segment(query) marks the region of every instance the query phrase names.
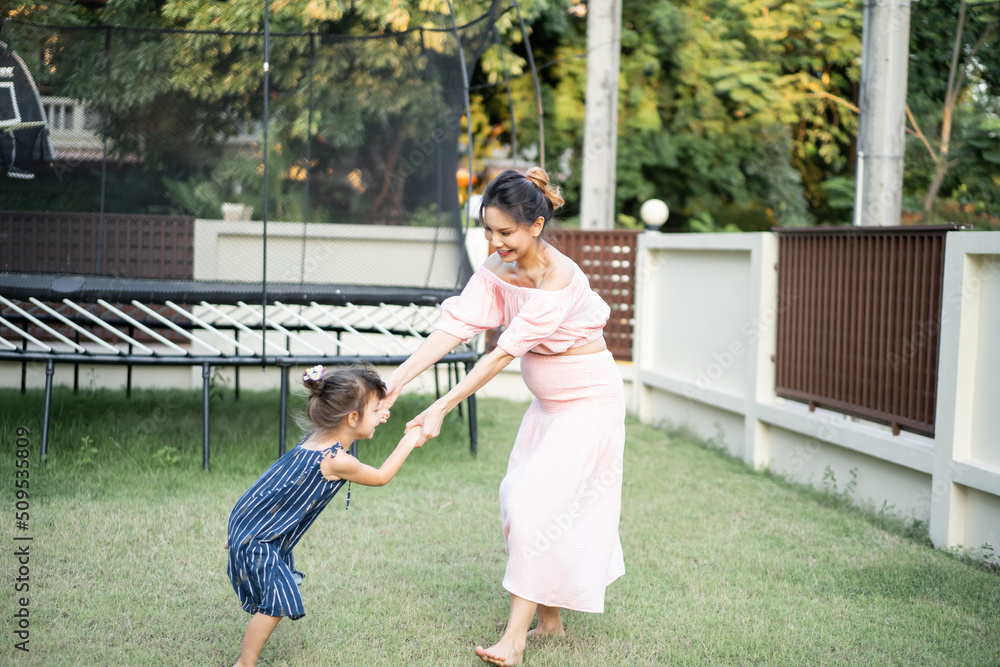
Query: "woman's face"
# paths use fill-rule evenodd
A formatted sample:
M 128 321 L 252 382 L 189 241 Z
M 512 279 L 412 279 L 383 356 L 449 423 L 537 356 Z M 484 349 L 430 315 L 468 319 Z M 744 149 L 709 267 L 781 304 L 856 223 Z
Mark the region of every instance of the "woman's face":
M 485 234 L 491 250 L 497 252 L 501 260 L 505 262 L 513 262 L 520 258 L 533 255 L 537 249 L 538 237 L 542 230 L 544 222 L 542 218 L 537 219 L 531 226 L 519 224 L 502 210 L 494 207 L 487 207 L 483 213 L 483 222 Z

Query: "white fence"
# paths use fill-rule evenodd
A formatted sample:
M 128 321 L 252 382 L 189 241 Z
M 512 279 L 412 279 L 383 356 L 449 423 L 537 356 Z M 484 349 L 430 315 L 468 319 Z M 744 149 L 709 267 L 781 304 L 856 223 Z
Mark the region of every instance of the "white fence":
M 650 233 L 640 236 L 637 277 L 634 403 L 643 422 L 686 425 L 701 437 L 712 440 L 756 469 L 766 468 L 794 482 L 830 488 L 831 474 L 839 493 L 848 489 L 856 502 L 911 520 L 928 522 L 932 540 L 937 547 L 1000 548 L 1000 336 L 1000 233 L 952 232 L 947 239 L 935 438 L 905 433 L 895 436 L 885 427 L 779 398 L 774 390 L 777 318 L 782 307 L 777 298 L 777 239 L 771 233 L 672 235 Z

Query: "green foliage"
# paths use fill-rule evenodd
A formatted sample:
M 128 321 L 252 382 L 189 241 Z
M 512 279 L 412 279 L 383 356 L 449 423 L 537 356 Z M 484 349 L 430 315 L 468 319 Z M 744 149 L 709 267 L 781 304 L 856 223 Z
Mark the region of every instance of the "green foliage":
M 849 90 L 858 75 L 856 63 L 860 48 L 859 2 L 787 2 L 776 8 L 767 2 L 645 1 L 623 5 L 616 197 L 623 221 L 637 217 L 640 204 L 651 197 L 664 198 L 674 214 L 666 226 L 699 228 L 706 221 L 703 215 L 692 225 L 686 221 L 697 213 L 737 220 L 748 228 L 761 228 L 752 211 L 773 224 L 794 226 L 812 223 L 802 177 L 792 166 L 792 161 L 820 160 L 828 171 L 844 168 L 843 150 L 849 145 L 855 119 L 836 115 L 837 104 L 817 92 Z M 583 123 L 586 70 L 586 19 L 568 18 L 565 11 L 542 13 L 534 24 L 532 39 L 536 61 L 553 63 L 541 72 L 546 106 L 546 160 L 566 176 L 567 215 L 575 215 L 579 205 L 579 176 L 583 167 Z M 794 136 L 784 128 L 795 126 Z
M 974 223 L 1000 227 L 997 213 L 1000 209 L 1000 35 L 997 3 L 980 0 L 966 0 L 964 21 L 960 13 L 963 3 L 946 0 L 926 0 L 914 5 L 911 11 L 910 56 L 907 102 L 926 141 L 911 136 L 907 146 L 904 188 L 907 193 L 923 195 L 940 181 L 939 193 L 946 201 L 938 201 L 926 212 L 928 222 L 957 222 L 955 211 L 969 215 Z M 951 73 L 957 38 L 959 43 L 953 79 Z M 949 98 L 949 79 L 953 86 Z
M 168 446 L 164 446 L 153 453 L 153 458 L 156 462 L 158 466 L 165 468 L 170 468 L 175 466 L 181 459 L 179 455 L 179 451 L 176 447 Z
M 98 452 L 90 435 L 79 438 L 81 445 L 78 450 L 76 455 L 73 459 L 73 468 L 76 470 L 86 469 L 91 467 Z
M 849 221 L 853 200 L 844 190 L 853 179 L 863 8 L 862 0 L 635 0 L 622 6 L 616 211 L 621 225 L 630 226 L 646 198 L 664 198 L 673 212 L 667 228 L 716 229 L 715 220 L 746 230 Z M 281 123 L 273 126 L 268 216 L 294 221 L 302 215 L 304 161 L 283 156 L 300 155 L 305 138 L 313 140 L 309 220 L 328 220 L 331 210 L 347 210 L 362 220 L 427 209 L 429 201 L 416 201 L 421 165 L 408 164 L 412 188 L 347 185 L 352 175 L 339 166 L 344 156 L 391 173 L 412 153 L 447 113 L 464 113 L 457 97 L 423 77 L 450 48 L 448 30 L 423 33 L 426 54 L 402 38 L 397 49 L 359 55 L 363 69 L 304 39 L 273 40 L 270 114 Z M 142 138 L 118 132 L 114 149 L 123 154 L 142 148 L 155 185 L 164 182 L 170 199 L 149 202 L 149 210 L 166 208 L 215 217 L 223 201 L 239 201 L 262 215 L 259 148 L 237 155 L 222 146 L 262 111 L 259 63 L 260 45 L 238 36 L 142 34 L 129 36 L 127 65 L 111 70 L 110 124 L 151 128 Z M 1000 63 L 996 0 L 971 0 L 961 42 L 964 78 L 954 116 L 950 159 L 956 161 L 941 185 L 942 200 L 929 221 L 970 219 L 982 228 L 1000 228 Z M 536 0 L 522 3 L 543 93 L 546 164 L 565 188 L 567 218 L 579 216 L 587 59 L 586 18 L 573 10 L 577 3 Z M 475 171 L 480 171 L 494 155 L 537 161 L 540 143 L 534 87 L 516 13 L 506 11 L 495 24 L 502 48 L 489 36 L 473 73 L 471 125 Z M 76 4 L 25 4 L 10 12 L 13 16 L 81 26 L 103 24 L 254 32 L 263 25 L 263 5 L 242 0 L 128 0 L 92 8 Z M 289 0 L 270 6 L 273 33 L 313 31 L 365 35 L 451 25 L 446 0 L 371 2 Z M 931 142 L 939 132 L 959 5 L 951 0 L 925 0 L 911 6 L 908 104 Z M 51 68 L 46 77 L 85 96 L 104 89 L 105 68 L 98 55 L 104 32 L 82 32 L 52 48 L 52 61 L 73 66 Z M 936 165 L 919 138 L 910 136 L 906 151 L 905 193 L 916 202 L 933 180 Z M 488 5 L 484 2 L 454 3 L 459 25 L 479 15 Z M 468 150 L 463 132 L 443 138 L 444 155 Z M 167 104 L 193 110 L 196 124 L 186 115 L 160 113 Z M 337 86 L 311 88 L 316 81 L 337 81 Z M 310 93 L 316 93 L 312 118 L 307 114 Z

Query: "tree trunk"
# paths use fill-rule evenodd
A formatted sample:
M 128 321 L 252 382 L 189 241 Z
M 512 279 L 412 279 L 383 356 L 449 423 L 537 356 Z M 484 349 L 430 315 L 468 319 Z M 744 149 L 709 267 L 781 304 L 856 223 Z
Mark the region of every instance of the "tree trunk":
M 953 111 L 958 99 L 964 77 L 958 72 L 966 9 L 966 0 L 962 0 L 960 7 L 951 63 L 945 97 L 942 120 L 940 147 L 936 161 L 934 177 L 928 189 L 923 206 L 924 213 L 930 215 L 935 200 L 945 177 L 950 167 L 948 156 L 952 125 Z
M 928 188 L 923 205 L 924 213 L 930 215 L 935 200 L 949 168 L 947 159 L 939 159 L 936 163 L 934 176 Z M 947 154 L 943 149 L 941 158 L 946 158 Z

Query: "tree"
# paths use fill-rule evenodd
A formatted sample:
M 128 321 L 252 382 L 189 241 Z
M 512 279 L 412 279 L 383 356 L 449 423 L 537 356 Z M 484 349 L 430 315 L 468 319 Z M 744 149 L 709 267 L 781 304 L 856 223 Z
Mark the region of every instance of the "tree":
M 326 205 L 348 212 L 350 219 L 404 222 L 407 209 L 458 201 L 454 176 L 443 178 L 439 190 L 433 183 L 435 174 L 453 174 L 457 169 L 460 118 L 465 115 L 464 86 L 457 64 L 452 19 L 446 0 L 378 3 L 289 1 L 270 4 L 271 41 L 269 93 L 270 139 L 290 161 L 282 179 L 294 179 L 308 167 L 313 177 L 311 206 Z M 252 137 L 263 127 L 262 48 L 263 2 L 235 1 L 124 0 L 93 10 L 71 5 L 33 6 L 26 17 L 49 23 L 92 28 L 45 41 L 43 56 L 52 86 L 68 96 L 88 100 L 108 123 L 113 150 L 120 156 L 140 155 L 144 169 L 161 172 L 176 183 L 226 177 L 231 182 L 217 184 L 225 196 L 238 197 L 240 166 L 218 169 L 214 163 L 232 154 L 232 137 Z M 491 23 L 471 21 L 490 8 L 489 1 L 457 4 L 458 20 L 473 57 Z M 261 147 L 236 148 L 242 160 L 249 150 L 262 162 Z M 110 27 L 119 25 L 160 29 L 142 32 Z M 502 15 L 497 28 L 512 28 L 511 17 Z M 173 187 L 174 192 L 193 192 L 193 188 Z M 306 142 L 312 152 L 306 164 Z
M 623 7 L 617 182 L 618 206 L 625 219 L 634 219 L 643 200 L 655 196 L 666 199 L 676 213 L 669 225 L 694 215 L 739 218 L 745 228 L 765 228 L 776 222 L 802 225 L 810 220 L 802 190 L 820 192 L 818 181 L 848 166 L 844 155 L 854 133 L 855 119 L 842 113 L 830 96 L 848 95 L 858 76 L 856 61 L 860 48 L 860 2 L 811 0 L 784 3 L 726 0 L 689 0 L 673 2 L 637 0 Z M 566 150 L 571 150 L 571 171 L 578 175 L 582 161 L 582 126 L 586 52 L 584 20 L 542 11 L 533 31 L 550 39 L 533 39 L 536 61 L 554 65 L 545 68 L 548 161 L 558 163 Z M 822 168 L 807 173 L 816 183 L 803 183 L 799 173 L 789 165 L 822 164 Z M 570 177 L 568 202 L 576 206 L 575 181 Z
M 960 116 L 963 110 L 987 110 L 990 98 L 1000 95 L 1000 49 L 998 45 L 998 3 L 994 0 L 963 0 L 958 4 L 941 0 L 927 0 L 914 7 L 911 34 L 911 53 L 914 60 L 909 81 L 910 108 L 907 113 L 917 136 L 933 162 L 933 171 L 922 204 L 925 215 L 930 215 L 950 169 L 964 159 L 974 163 L 976 157 L 994 165 L 1000 165 L 1000 145 L 995 132 L 977 122 L 989 115 L 975 112 L 961 128 Z M 929 137 L 922 131 L 918 116 L 931 119 L 935 128 Z M 940 76 L 941 71 L 947 71 L 947 79 Z

